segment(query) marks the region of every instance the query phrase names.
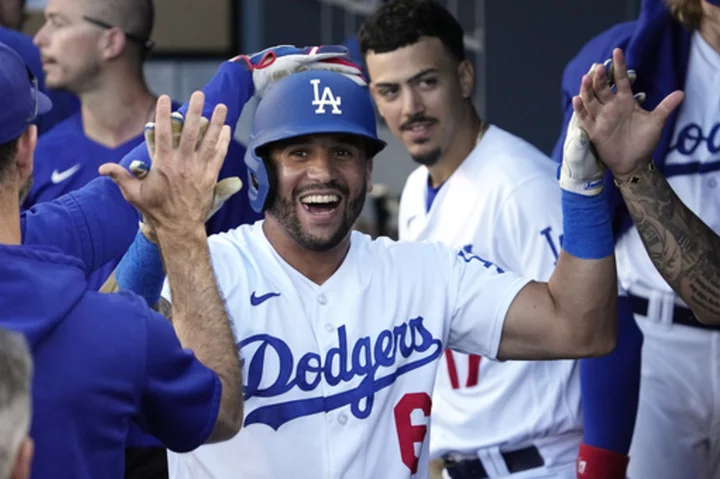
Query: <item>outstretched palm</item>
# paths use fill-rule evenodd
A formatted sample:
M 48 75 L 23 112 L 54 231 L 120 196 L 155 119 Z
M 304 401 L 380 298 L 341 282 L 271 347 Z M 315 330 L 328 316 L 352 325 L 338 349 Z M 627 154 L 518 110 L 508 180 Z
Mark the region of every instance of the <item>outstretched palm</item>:
M 648 161 L 658 142 L 663 128 L 669 116 L 683 100 L 684 96 L 682 92 L 677 91 L 670 94 L 652 111 L 646 111 L 638 103 L 632 92 L 622 51 L 617 48 L 613 53 L 614 71 L 612 75 L 617 93 L 611 90 L 605 68 L 600 65 L 583 77 L 579 96 L 573 97 L 573 106 L 578 117 L 603 162 L 607 165 L 617 178 L 629 174 Z

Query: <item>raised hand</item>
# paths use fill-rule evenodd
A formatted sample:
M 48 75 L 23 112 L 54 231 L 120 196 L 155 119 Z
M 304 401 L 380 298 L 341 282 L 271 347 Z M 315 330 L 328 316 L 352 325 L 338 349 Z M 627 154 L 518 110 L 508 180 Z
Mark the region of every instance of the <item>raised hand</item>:
M 179 233 L 204 227 L 205 220 L 213 206 L 214 190 L 219 172 L 224 160 L 231 137 L 230 128 L 224 124 L 227 108 L 221 104 L 215 108 L 206 133 L 202 135 L 202 110 L 205 96 L 200 92 L 195 92 L 191 97 L 188 111 L 182 125 L 179 141 L 174 146 L 173 137 L 173 126 L 170 97 L 162 95 L 157 103 L 155 127 L 155 144 L 152 167 L 141 179 L 134 176 L 122 166 L 112 163 L 100 166 L 100 174 L 109 176 L 118 184 L 124 197 L 140 211 L 145 219 L 150 221 L 157 231 L 161 229 Z
M 639 105 L 638 98 L 632 91 L 624 56 L 620 49 L 614 49 L 613 54 L 613 75 L 608 75 L 605 65 L 598 65 L 582 79 L 580 95 L 574 97 L 572 101 L 575 114 L 592 142 L 601 160 L 619 180 L 624 180 L 650 161 L 650 157 L 660 138 L 662 130 L 669 116 L 680 105 L 685 95 L 680 91 L 676 91 L 667 96 L 653 111 L 646 111 Z M 609 78 L 614 80 L 614 85 L 610 84 Z

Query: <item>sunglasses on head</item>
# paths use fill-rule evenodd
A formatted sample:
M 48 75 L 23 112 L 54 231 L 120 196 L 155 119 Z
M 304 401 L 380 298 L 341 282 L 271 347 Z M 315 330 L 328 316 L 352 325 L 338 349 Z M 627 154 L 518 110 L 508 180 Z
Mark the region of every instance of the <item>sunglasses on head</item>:
M 150 51 L 154 46 L 154 42 L 151 40 L 142 38 L 137 35 L 124 31 L 123 32 L 127 38 L 141 45 L 146 51 Z M 104 29 L 110 29 L 117 27 L 101 20 L 100 20 L 87 16 L 82 16 L 83 20 L 94 25 Z

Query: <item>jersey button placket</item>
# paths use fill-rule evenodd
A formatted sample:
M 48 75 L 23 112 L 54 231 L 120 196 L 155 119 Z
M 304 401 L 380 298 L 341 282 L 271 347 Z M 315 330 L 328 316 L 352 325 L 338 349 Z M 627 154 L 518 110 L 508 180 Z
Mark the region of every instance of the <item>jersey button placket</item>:
M 328 299 L 323 293 L 319 293 L 316 298 L 318 305 L 317 314 L 315 319 L 316 323 L 322 324 L 324 319 L 324 328 L 328 335 L 323 337 L 317 336 L 318 345 L 320 346 L 320 351 L 323 351 L 322 355 L 326 358 L 329 349 L 336 345 L 336 339 L 331 334 L 335 332 L 335 327 L 327 319 L 326 308 L 322 308 L 328 303 Z M 334 477 L 334 463 L 333 458 L 335 446 L 330 438 L 333 436 L 332 429 L 337 423 L 339 419 L 337 411 L 330 411 L 325 413 L 326 424 L 325 428 L 327 432 L 326 435 L 327 443 L 326 441 L 327 454 L 326 458 L 327 470 L 330 477 Z M 333 394 L 332 388 L 323 381 L 322 386 L 322 390 L 325 397 Z

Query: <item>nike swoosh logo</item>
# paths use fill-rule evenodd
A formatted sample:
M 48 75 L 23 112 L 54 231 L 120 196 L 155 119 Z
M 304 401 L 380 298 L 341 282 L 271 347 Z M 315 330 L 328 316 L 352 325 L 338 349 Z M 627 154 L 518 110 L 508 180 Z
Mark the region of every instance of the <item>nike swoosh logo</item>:
M 51 178 L 52 183 L 57 184 L 62 182 L 66 180 L 76 173 L 81 167 L 81 164 L 77 164 L 72 167 L 68 169 L 61 172 L 55 169 L 52 173 Z
M 255 292 L 253 292 L 250 299 L 251 301 L 252 306 L 257 306 L 263 303 L 269 299 L 273 297 L 279 296 L 282 294 L 278 293 L 273 293 L 273 292 L 265 294 L 259 297 L 255 295 Z

